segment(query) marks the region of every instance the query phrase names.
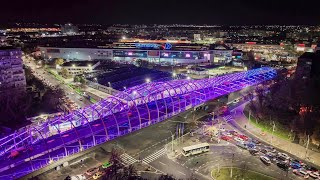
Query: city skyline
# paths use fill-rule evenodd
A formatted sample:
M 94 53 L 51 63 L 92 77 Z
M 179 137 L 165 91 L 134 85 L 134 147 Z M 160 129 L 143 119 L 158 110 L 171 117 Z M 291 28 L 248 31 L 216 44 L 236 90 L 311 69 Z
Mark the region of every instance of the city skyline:
M 161 1 L 160 3 L 152 1 L 144 1 L 135 2 L 126 0 L 118 1 L 105 1 L 99 0 L 94 3 L 84 0 L 66 2 L 58 0 L 53 3 L 46 4 L 38 0 L 33 0 L 32 2 L 28 1 L 16 3 L 15 1 L 8 1 L 4 3 L 7 7 L 15 7 L 13 11 L 11 8 L 4 8 L 0 13 L 1 18 L 0 23 L 21 22 L 60 23 L 72 22 L 77 23 L 91 23 L 112 24 L 116 23 L 125 24 L 215 24 L 241 25 L 248 24 L 318 24 L 318 20 L 320 16 L 316 14 L 318 1 L 309 2 L 305 8 L 298 6 L 301 2 L 296 0 L 292 1 L 262 1 L 257 2 L 253 1 L 238 1 L 232 0 L 227 2 L 221 1 Z

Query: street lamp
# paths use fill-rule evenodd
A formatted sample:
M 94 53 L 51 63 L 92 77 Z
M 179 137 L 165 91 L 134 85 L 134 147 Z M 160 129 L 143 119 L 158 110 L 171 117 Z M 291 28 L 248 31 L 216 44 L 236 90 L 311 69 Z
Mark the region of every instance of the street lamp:
M 146 83 L 150 83 L 151 82 L 150 78 L 147 78 L 145 79 Z
M 77 65 L 73 64 L 72 67 L 75 67 Z
M 188 76 L 187 79 L 188 80 L 192 79 Z
M 171 143 L 171 149 L 173 153 L 173 143 L 174 139 L 174 135 L 169 129 L 169 131 L 171 135 L 172 140 Z
M 174 76 L 172 77 L 174 77 L 178 76 L 177 75 L 174 71 L 172 75 Z
M 124 36 L 122 36 L 122 39 L 125 40 L 127 38 Z

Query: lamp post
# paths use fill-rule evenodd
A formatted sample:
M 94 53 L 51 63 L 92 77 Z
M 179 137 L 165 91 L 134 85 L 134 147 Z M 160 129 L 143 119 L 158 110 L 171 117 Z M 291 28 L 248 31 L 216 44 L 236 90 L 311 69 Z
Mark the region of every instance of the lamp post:
M 171 149 L 173 153 L 173 143 L 174 139 L 174 135 L 169 129 L 169 131 L 171 135 L 172 140 L 171 143 Z

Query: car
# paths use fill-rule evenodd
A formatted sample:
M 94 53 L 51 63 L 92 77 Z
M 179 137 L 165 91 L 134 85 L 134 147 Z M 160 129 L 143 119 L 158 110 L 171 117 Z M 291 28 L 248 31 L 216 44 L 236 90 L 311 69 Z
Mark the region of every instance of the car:
M 261 144 L 261 142 L 255 139 L 251 139 L 253 140 L 251 141 L 257 145 Z
M 71 176 L 71 178 L 69 179 L 74 180 L 86 180 L 86 177 L 84 175 L 80 174 L 80 175 Z
M 99 170 L 99 168 L 97 167 L 93 167 L 95 168 L 91 168 L 86 171 L 86 174 L 90 176 L 98 172 Z
M 269 165 L 271 164 L 271 162 L 269 158 L 265 156 L 260 156 L 260 159 L 264 164 Z
M 237 143 L 236 144 L 236 145 L 244 149 L 247 149 L 246 143 L 245 145 L 243 142 L 239 142 Z
M 233 139 L 237 142 L 241 142 L 244 143 L 243 139 L 239 138 L 240 137 L 236 137 Z
M 234 136 L 232 134 L 228 132 L 224 132 L 223 135 L 225 136 L 227 136 L 231 138 Z
M 250 149 L 249 152 L 250 154 L 255 156 L 258 155 L 259 151 L 256 149 Z
M 308 173 L 311 172 L 318 172 L 318 169 L 312 166 L 306 165 L 305 164 L 304 170 L 305 168 Z
M 112 163 L 111 163 L 107 161 L 108 162 L 105 162 L 102 166 L 103 169 L 106 169 L 112 166 Z
M 232 138 L 228 136 L 224 136 L 226 135 L 222 136 L 221 135 L 221 139 L 227 141 L 233 140 L 232 139 Z
M 102 177 L 103 173 L 99 171 L 100 172 L 98 172 L 93 175 L 93 179 L 100 179 L 98 178 Z
M 253 149 L 257 146 L 253 143 L 251 142 L 246 144 L 249 149 Z
M 306 179 L 310 178 L 309 177 L 309 174 L 303 169 L 298 170 L 297 169 L 293 170 L 293 172 L 294 174 L 305 178 Z
M 288 162 L 290 158 L 287 154 L 283 153 L 278 153 L 277 159 L 281 160 L 282 161 Z
M 289 166 L 286 162 L 280 161 L 279 160 L 276 164 L 279 168 L 285 171 L 288 171 L 289 170 Z
M 313 178 L 314 179 L 320 179 L 320 175 L 319 172 L 313 172 L 309 173 L 309 176 Z
M 249 138 L 247 136 L 243 135 L 239 135 L 237 136 L 245 141 L 248 141 Z
M 238 134 L 238 132 L 233 130 L 232 130 L 228 132 L 234 136 L 237 136 Z
M 290 167 L 293 169 L 300 169 L 302 166 L 298 163 L 292 163 L 294 162 L 290 163 Z
M 234 104 L 235 104 L 239 102 L 239 99 L 237 99 L 232 102 Z

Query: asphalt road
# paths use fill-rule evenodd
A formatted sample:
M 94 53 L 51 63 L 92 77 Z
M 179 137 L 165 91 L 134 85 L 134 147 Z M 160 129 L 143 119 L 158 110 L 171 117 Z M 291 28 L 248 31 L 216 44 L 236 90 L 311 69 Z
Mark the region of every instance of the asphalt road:
M 23 58 L 24 60 L 24 64 L 29 67 L 35 72 L 34 74 L 37 78 L 41 79 L 44 83 L 47 83 L 53 86 L 58 86 L 63 89 L 67 97 L 68 97 L 73 101 L 80 107 L 84 107 L 91 104 L 91 102 L 85 98 L 83 98 L 83 101 L 78 100 L 83 96 L 81 96 L 78 94 L 72 89 L 65 84 L 63 84 L 59 81 L 52 75 L 48 72 L 43 69 L 45 68 L 37 68 L 37 66 L 33 58 L 32 58 L 29 60 L 25 60 L 25 58 Z

